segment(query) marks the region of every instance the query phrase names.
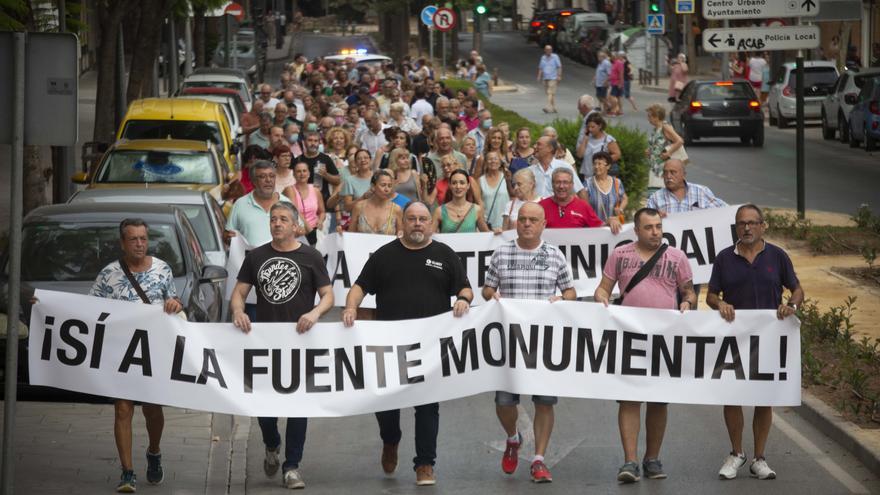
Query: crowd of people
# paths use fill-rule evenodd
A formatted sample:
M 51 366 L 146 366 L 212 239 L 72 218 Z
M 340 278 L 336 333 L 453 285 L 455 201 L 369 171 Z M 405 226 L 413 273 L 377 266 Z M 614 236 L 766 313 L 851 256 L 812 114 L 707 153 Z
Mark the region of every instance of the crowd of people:
M 567 202 L 554 183 L 554 172 L 562 167 L 571 171 L 570 194 L 585 203 L 587 226 L 610 226 L 615 233 L 626 219 L 627 187 L 619 176 L 622 151 L 614 136 L 607 132 L 606 116 L 619 114 L 620 101 L 628 96 L 631 69 L 624 54 L 615 54 L 613 63 L 604 59 L 600 67 L 608 66 L 609 75 L 598 98 L 585 94 L 577 101 L 583 121 L 576 143 L 561 143 L 555 128 L 545 127 L 536 141 L 529 128 L 512 129 L 508 122 L 495 122 L 476 87 L 453 92 L 435 77 L 429 62 L 405 58 L 400 65 L 358 66 L 352 58 L 341 62 L 317 60 L 309 63 L 300 54 L 282 73 L 278 87 L 262 83 L 252 110 L 242 119 L 245 144 L 240 177 L 226 189 L 226 197 L 235 201 L 229 229 L 244 233 L 239 217 L 261 197 L 268 203 L 259 205 L 264 217 L 268 214 L 269 187 L 263 193 L 255 180 L 255 162 L 266 161 L 274 164 L 274 194 L 292 202 L 302 214 L 301 234 L 314 247 L 322 235 L 335 232 L 393 233 L 401 222 L 400 213 L 409 201 L 420 201 L 429 206 L 438 233 L 498 232 L 515 227 L 516 211 L 524 201 Z M 683 145 L 680 138 L 664 120 L 665 112 L 648 109 L 659 130 L 645 152 L 652 167 L 652 187 L 662 188 L 662 163 Z M 558 57 L 547 47 L 539 65 L 538 78 L 544 82 L 548 97 L 546 112 L 556 112 L 555 88 L 563 73 Z M 474 52 L 461 66 L 461 76 L 477 82 L 485 72 L 478 54 Z M 261 236 L 246 239 L 254 245 L 268 240 L 269 232 L 264 228 Z M 582 226 L 580 220 L 568 226 Z
M 228 236 L 240 234 L 254 247 L 244 258 L 229 306 L 235 326 L 247 333 L 255 322 L 295 322 L 298 333 L 306 332 L 333 306 L 334 296 L 325 263 L 315 246 L 327 232 L 362 232 L 391 235 L 393 239 L 370 256 L 346 298 L 342 322 L 352 327 L 363 314 L 359 307 L 368 293 L 376 296 L 375 320 L 419 319 L 451 311 L 456 317 L 467 313 L 475 296 L 460 259 L 452 249 L 431 237 L 435 233 L 501 232 L 514 229 L 517 236 L 494 251 L 480 295 L 485 299 L 591 300 L 608 306 L 613 292 L 620 292 L 619 305 L 679 310 L 696 310 L 698 293 L 686 254 L 662 242 L 664 217 L 687 211 L 725 206 L 707 187 L 689 182 L 681 139 L 665 120 L 665 109 L 658 104 L 647 108 L 648 119 L 655 129 L 644 152 L 661 183 L 633 218 L 636 241 L 615 247 L 602 271 L 602 280 L 593 294 L 576 294 L 569 265 L 559 248 L 542 241 L 544 228 L 592 228 L 606 226 L 616 235 L 625 221 L 629 198 L 618 172 L 622 152 L 603 115 L 619 113 L 619 99 L 628 97 L 625 84 L 602 82 L 620 90 L 580 97 L 577 103 L 582 122 L 574 152 L 559 142 L 556 130 L 548 126 L 534 142 L 529 128 L 514 129 L 495 121 L 474 90 L 450 92 L 424 60 L 404 60 L 399 66 L 359 67 L 352 60 L 307 62 L 301 55 L 281 75 L 280 87 L 263 84 L 251 111 L 243 120 L 247 140 L 240 175 L 224 192 L 235 202 L 228 221 Z M 766 225 L 759 207 L 749 204 L 736 210 L 737 244 L 718 253 L 708 287 L 707 304 L 729 322 L 742 309 L 774 309 L 780 319 L 792 315 L 805 297 L 786 253 L 762 239 Z M 95 296 L 162 305 L 168 314 L 181 309 L 166 263 L 147 254 L 147 225 L 136 218 L 119 225 L 123 257 L 103 269 L 91 292 Z M 618 419 L 624 459 L 616 478 L 625 483 L 667 477 L 659 457 L 668 414 L 666 404 L 649 402 L 646 409 L 647 442 L 644 457 L 638 456 L 641 403 L 621 400 Z M 307 418 L 289 418 L 283 443 L 275 418 L 258 418 L 265 449 L 264 471 L 271 478 L 281 469 L 283 486 L 294 489 L 306 486 L 299 467 L 304 453 Z M 439 403 L 416 405 L 414 470 L 417 485 L 433 485 L 439 423 Z M 530 463 L 530 480 L 540 483 L 553 481 L 543 457 L 551 438 L 556 397 L 535 395 L 535 452 Z M 495 397 L 496 412 L 507 440 L 500 467 L 508 475 L 516 471 L 524 435 L 517 428 L 518 395 L 499 390 Z M 114 429 L 123 471 L 118 490 L 129 493 L 137 486 L 132 464 L 131 422 L 135 403 L 117 399 Z M 396 471 L 401 436 L 399 409 L 376 413 L 382 445 L 381 466 L 387 475 Z M 732 447 L 718 474 L 732 480 L 747 460 L 742 443 L 744 418 L 738 405 L 723 408 Z M 770 407 L 757 407 L 753 423 L 755 450 L 749 473 L 763 480 L 776 477 L 763 456 L 773 416 Z M 149 435 L 147 480 L 161 483 L 161 406 L 143 404 Z M 555 84 L 561 77 L 561 66 L 548 50 L 537 73 L 548 93 L 546 112 L 555 111 Z M 474 80 L 486 72 L 474 53 L 462 70 L 474 69 Z M 608 79 L 618 82 L 626 58 L 618 54 Z M 252 287 L 257 303 L 245 303 Z

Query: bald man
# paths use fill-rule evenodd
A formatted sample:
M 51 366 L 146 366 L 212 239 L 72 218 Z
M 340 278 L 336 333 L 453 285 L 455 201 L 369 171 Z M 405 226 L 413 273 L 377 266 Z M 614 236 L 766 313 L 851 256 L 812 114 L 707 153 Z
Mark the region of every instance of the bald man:
M 657 190 L 648 198 L 646 207 L 659 210 L 662 218 L 670 214 L 685 212 L 695 210 L 728 206 L 724 201 L 716 197 L 708 187 L 693 183 L 688 183 L 686 179 L 687 175 L 686 166 L 683 162 L 677 159 L 669 159 L 664 163 L 662 176 L 664 183 L 664 188 Z
M 494 252 L 487 272 L 482 294 L 485 300 L 510 298 L 557 301 L 561 299 L 573 300 L 577 298 L 570 269 L 561 251 L 555 246 L 543 242 L 541 237 L 546 224 L 544 208 L 533 202 L 527 202 L 520 208 L 516 222 L 517 238 L 498 247 Z M 552 476 L 544 461 L 544 455 L 549 442 L 554 422 L 554 407 L 558 397 L 533 395 L 532 400 L 535 406 L 534 423 L 535 452 L 530 465 L 531 481 L 538 483 L 552 482 Z M 519 395 L 498 390 L 495 397 L 496 413 L 507 436 L 505 449 L 501 462 L 502 470 L 509 475 L 514 473 L 518 463 L 518 452 L 523 440 L 522 434 L 517 430 Z M 557 289 L 562 295 L 556 295 Z

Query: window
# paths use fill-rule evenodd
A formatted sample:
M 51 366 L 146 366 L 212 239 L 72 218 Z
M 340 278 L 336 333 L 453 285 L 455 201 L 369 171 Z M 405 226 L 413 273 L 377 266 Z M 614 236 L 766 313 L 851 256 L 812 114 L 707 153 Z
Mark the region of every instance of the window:
M 176 204 L 175 206 L 181 210 L 190 222 L 195 231 L 195 235 L 200 243 L 204 251 L 216 251 L 220 250 L 214 230 L 213 224 L 209 215 L 212 214 L 206 206 L 201 204 L 197 205 L 189 204 Z
M 134 140 L 139 139 L 181 139 L 201 141 L 209 141 L 218 146 L 223 147 L 223 139 L 217 122 L 203 121 L 152 120 L 130 120 L 126 124 L 122 134 L 122 138 Z
M 193 184 L 218 184 L 219 180 L 214 162 L 210 153 L 204 152 L 181 152 L 117 150 L 111 153 L 108 158 L 103 161 L 99 170 L 96 175 L 96 183 L 170 183 Z
M 708 84 L 700 85 L 697 90 L 697 100 L 714 100 L 737 99 L 754 99 L 755 95 L 749 86 L 744 83 L 734 83 L 731 85 L 720 85 Z
M 61 282 L 84 281 L 94 281 L 101 270 L 107 265 L 121 256 L 118 222 L 101 224 L 54 223 L 28 224 L 23 231 L 22 249 L 29 255 L 22 258 L 21 274 L 24 281 L 57 281 Z M 183 276 L 185 272 L 185 264 L 177 234 L 173 224 L 151 224 L 148 232 L 149 240 L 148 254 L 164 261 L 170 266 L 175 277 Z
M 824 87 L 827 88 L 832 86 L 837 79 L 838 75 L 837 70 L 832 67 L 806 67 L 804 70 L 804 87 L 807 88 L 814 86 Z M 792 70 L 789 77 L 788 86 L 792 90 L 796 90 L 797 71 Z

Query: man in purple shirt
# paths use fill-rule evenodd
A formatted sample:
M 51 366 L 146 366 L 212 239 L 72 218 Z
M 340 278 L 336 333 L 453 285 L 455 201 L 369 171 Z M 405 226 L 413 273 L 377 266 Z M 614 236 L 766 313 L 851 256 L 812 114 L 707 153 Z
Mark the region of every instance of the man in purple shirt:
M 736 231 L 739 238 L 736 244 L 721 251 L 716 258 L 710 279 L 706 303 L 712 308 L 718 310 L 722 318 L 729 322 L 734 320 L 736 310 L 753 309 L 776 309 L 779 320 L 793 315 L 804 300 L 804 292 L 800 285 L 789 257 L 782 249 L 767 242 L 762 238 L 766 227 L 761 209 L 752 204 L 746 204 L 738 208 L 736 215 Z M 742 446 L 744 420 L 741 405 L 724 406 L 724 417 L 733 450 L 726 458 L 719 472 L 719 478 L 732 480 L 746 461 Z M 768 406 L 754 408 L 753 427 L 755 455 L 750 466 L 751 475 L 760 479 L 774 479 L 776 474 L 768 465 L 764 458 L 765 448 L 772 422 L 772 408 Z M 787 303 L 782 302 L 783 288 L 788 288 L 791 294 Z

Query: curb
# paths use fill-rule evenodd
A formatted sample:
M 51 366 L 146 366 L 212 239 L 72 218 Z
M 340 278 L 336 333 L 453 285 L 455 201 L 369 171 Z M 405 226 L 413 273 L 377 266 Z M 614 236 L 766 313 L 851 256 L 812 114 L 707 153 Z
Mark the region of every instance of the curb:
M 865 440 L 864 429 L 848 421 L 824 402 L 807 391 L 802 392 L 802 405 L 792 409 L 798 414 L 834 441 L 842 446 L 851 453 L 872 472 L 880 476 L 880 440 L 874 444 Z
M 250 433 L 250 418 L 224 414 L 212 413 L 211 442 L 205 488 L 205 494 L 236 494 L 245 492 L 246 472 L 247 439 Z
M 514 85 L 500 85 L 492 87 L 492 93 L 511 93 L 519 91 L 518 87 Z

